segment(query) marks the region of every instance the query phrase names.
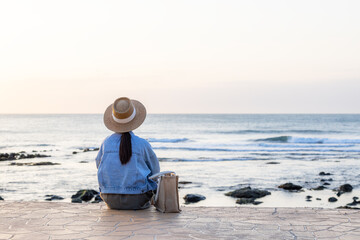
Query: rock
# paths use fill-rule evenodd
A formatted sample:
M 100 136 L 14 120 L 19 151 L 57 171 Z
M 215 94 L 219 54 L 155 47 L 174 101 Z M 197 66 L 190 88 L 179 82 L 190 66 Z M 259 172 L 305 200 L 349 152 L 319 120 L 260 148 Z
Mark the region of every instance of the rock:
M 99 196 L 101 195 L 96 195 L 94 199 L 95 200 L 90 203 L 98 203 L 103 201 L 103 199 Z
M 186 204 L 190 203 L 194 203 L 198 202 L 202 200 L 205 200 L 206 198 L 205 196 L 198 194 L 186 194 L 183 199 L 184 199 Z
M 356 210 L 360 209 L 360 208 L 356 207 L 345 206 L 336 207 L 339 209 L 356 209 Z
M 81 161 L 78 163 L 88 163 L 88 161 Z
M 24 166 L 24 165 L 27 166 L 35 166 L 50 165 L 60 165 L 59 163 L 47 162 L 30 162 L 28 163 L 11 163 L 8 165 Z
M 239 204 L 252 204 L 257 205 L 263 203 L 259 201 L 254 201 L 257 199 L 253 198 L 240 198 L 238 199 L 237 199 L 236 203 Z
M 79 150 L 82 150 L 84 152 L 94 151 L 98 151 L 100 149 L 98 148 L 79 148 Z M 72 154 L 76 154 L 80 152 L 74 151 L 73 150 Z
M 302 189 L 302 187 L 298 185 L 296 185 L 292 183 L 284 183 L 286 184 L 279 185 L 278 188 L 282 188 L 283 189 L 292 191 L 293 190 L 297 190 L 295 191 Z
M 323 186 L 330 185 L 330 183 L 326 182 L 322 184 L 325 185 Z
M 345 185 L 341 185 L 339 188 L 340 191 L 345 192 L 350 192 L 354 189 L 353 188 L 350 184 L 343 184 Z
M 271 161 L 272 162 L 268 162 L 265 164 L 281 164 L 279 162 Z
M 331 178 L 327 179 L 322 179 L 319 181 L 323 182 L 328 181 L 333 181 L 333 179 Z
M 100 195 L 96 195 L 94 199 L 94 200 L 99 201 L 103 201 L 103 200 Z
M 82 203 L 82 200 L 78 198 L 75 198 L 70 201 L 73 203 Z
M 256 189 L 251 189 L 251 187 L 245 187 L 227 193 L 224 195 L 238 198 L 260 198 L 271 194 L 269 191 Z
M 54 195 L 46 195 L 44 196 L 49 198 L 44 199 L 48 201 L 57 200 L 63 200 L 64 198 L 60 196 Z
M 91 200 L 94 196 L 99 194 L 100 193 L 96 191 L 91 189 L 83 189 L 81 190 L 80 190 L 75 194 L 70 197 L 73 199 L 80 199 L 81 201 L 85 201 L 87 202 Z
M 188 181 L 180 181 L 177 183 L 182 184 L 192 184 L 192 182 Z
M 27 154 L 23 151 L 22 151 L 18 153 L 0 153 L 0 161 L 6 161 L 22 159 L 33 158 L 37 158 L 50 157 L 49 155 L 35 154 Z
M 338 190 L 337 195 L 339 198 L 343 193 L 348 192 L 352 192 L 353 187 L 349 184 L 343 184 L 345 185 L 341 185 Z
M 95 151 L 98 151 L 100 149 L 98 148 L 85 148 L 84 147 L 83 152 Z
M 348 206 L 355 206 L 359 203 L 357 201 L 353 201 L 352 203 L 345 204 Z
M 36 162 L 38 163 L 33 163 L 28 166 L 34 166 L 49 165 L 61 165 L 59 163 L 47 162 Z
M 311 190 L 316 190 L 317 191 L 326 189 L 327 188 L 323 186 L 319 186 L 315 188 L 311 188 Z
M 0 195 L 0 200 L 5 200 L 1 197 Z
M 327 200 L 330 202 L 336 202 L 337 200 L 337 198 L 333 197 L 331 197 Z
M 359 204 L 360 204 L 360 201 L 356 201 L 358 200 L 358 197 L 353 197 L 353 202 L 347 204 L 347 206 L 355 206 Z
M 333 175 L 331 173 L 320 172 L 319 174 L 320 176 Z

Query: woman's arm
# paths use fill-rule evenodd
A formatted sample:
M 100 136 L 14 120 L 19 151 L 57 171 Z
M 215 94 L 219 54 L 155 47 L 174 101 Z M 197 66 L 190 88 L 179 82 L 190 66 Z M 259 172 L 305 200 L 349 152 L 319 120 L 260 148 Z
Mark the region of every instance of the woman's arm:
M 95 159 L 96 163 L 96 167 L 98 168 L 101 162 L 103 154 L 103 144 L 105 143 L 102 143 L 96 158 Z
M 151 173 L 150 175 L 156 174 L 156 173 L 160 172 L 160 167 L 159 162 L 156 155 L 153 150 L 150 144 L 147 144 L 146 154 L 146 158 L 145 161 L 147 165 L 151 171 Z

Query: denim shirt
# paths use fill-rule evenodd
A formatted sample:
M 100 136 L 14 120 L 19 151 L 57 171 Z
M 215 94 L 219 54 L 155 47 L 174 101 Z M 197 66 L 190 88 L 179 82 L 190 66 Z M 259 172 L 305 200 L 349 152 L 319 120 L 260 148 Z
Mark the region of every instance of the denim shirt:
M 141 138 L 130 131 L 132 148 L 132 155 L 129 162 L 123 165 L 121 163 L 119 157 L 119 149 L 121 137 L 121 133 L 115 133 L 107 137 L 103 142 L 99 150 L 99 152 L 96 158 L 96 165 L 98 169 L 97 176 L 98 176 L 99 188 L 101 193 L 126 194 L 140 194 L 157 188 L 156 182 L 148 179 L 148 177 L 160 171 L 159 162 L 151 146 L 146 140 Z

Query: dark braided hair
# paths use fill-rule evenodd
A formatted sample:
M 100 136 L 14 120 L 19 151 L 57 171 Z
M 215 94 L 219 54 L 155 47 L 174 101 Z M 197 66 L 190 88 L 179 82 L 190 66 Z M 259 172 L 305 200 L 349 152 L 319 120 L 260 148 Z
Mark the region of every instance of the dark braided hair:
M 131 136 L 129 132 L 124 132 L 126 133 L 122 133 L 119 150 L 119 156 L 121 164 L 123 165 L 129 162 L 132 155 L 132 154 Z

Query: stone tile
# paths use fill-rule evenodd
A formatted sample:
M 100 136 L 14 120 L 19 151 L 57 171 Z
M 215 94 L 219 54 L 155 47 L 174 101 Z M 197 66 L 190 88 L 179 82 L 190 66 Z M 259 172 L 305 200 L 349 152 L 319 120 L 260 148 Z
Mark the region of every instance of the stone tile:
M 69 224 L 75 221 L 70 218 L 55 218 L 57 219 L 52 219 L 48 220 L 48 223 L 47 221 L 46 225 L 51 226 L 62 226 L 66 224 Z
M 14 235 L 12 234 L 4 234 L 0 232 L 0 239 L 9 239 Z
M 313 239 L 360 239 L 360 211 L 329 209 L 295 208 L 277 208 L 227 207 L 222 208 L 210 207 L 184 207 L 181 214 L 165 214 L 158 212 L 153 208 L 140 211 L 119 211 L 107 209 L 104 203 L 96 204 L 85 204 L 29 202 L 6 202 L 0 204 L 0 239 L 59 239 L 161 239 L 257 239 Z
M 351 234 L 346 234 L 342 236 L 339 237 L 340 240 L 358 240 L 360 239 L 360 235 L 356 235 L 349 233 Z
M 90 234 L 82 233 L 76 233 L 78 234 L 73 233 L 73 234 L 56 235 L 51 235 L 51 240 L 69 240 L 73 239 L 76 240 L 83 239 L 90 236 L 88 235 Z
M 355 230 L 357 228 L 354 226 L 352 227 L 340 225 L 335 225 L 337 226 L 334 226 L 327 229 L 333 231 L 338 232 L 350 232 Z
M 116 236 L 118 237 L 110 236 L 94 236 L 90 237 L 87 237 L 83 239 L 90 240 L 116 240 L 125 239 L 129 239 L 129 236 L 122 237 Z
M 13 240 L 22 240 L 26 239 L 47 240 L 50 238 L 50 235 L 40 233 L 32 232 L 34 233 L 22 234 L 14 234 L 14 237 L 10 239 Z
M 331 231 L 324 230 L 326 231 L 322 231 L 314 232 L 314 236 L 315 235 L 317 239 L 334 239 L 339 237 L 344 234 L 340 233 Z

